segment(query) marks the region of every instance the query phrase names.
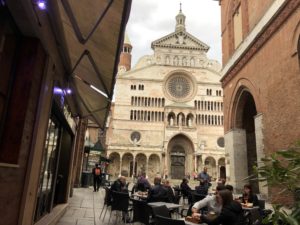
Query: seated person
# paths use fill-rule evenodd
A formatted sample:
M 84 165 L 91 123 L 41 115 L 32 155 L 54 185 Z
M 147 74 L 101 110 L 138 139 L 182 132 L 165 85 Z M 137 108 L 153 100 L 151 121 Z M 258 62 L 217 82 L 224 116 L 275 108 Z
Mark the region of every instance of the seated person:
M 206 185 L 205 187 L 205 184 L 203 180 L 200 180 L 199 186 L 197 186 L 195 187 L 196 193 L 202 195 L 207 195 L 208 193 L 208 189 Z
M 232 225 L 245 224 L 243 220 L 243 211 L 241 205 L 237 202 L 233 200 L 233 198 L 232 194 L 229 190 L 225 189 L 218 192 L 216 196 L 217 200 L 221 206 L 222 209 L 219 215 L 214 215 L 210 213 L 206 215 L 201 214 L 197 213 L 193 213 L 192 217 L 195 218 L 200 219 L 201 223 L 205 223 L 209 225 L 220 225 L 218 224 L 227 225 Z
M 128 192 L 128 188 L 126 184 L 126 177 L 122 176 L 121 176 L 111 185 L 111 189 L 110 189 L 111 191 L 124 192 Z
M 211 211 L 217 214 L 220 214 L 222 206 L 221 204 L 216 197 L 219 191 L 224 190 L 225 190 L 225 186 L 220 185 L 216 187 L 216 190 L 215 195 L 211 196 L 211 195 L 206 196 L 205 198 L 197 202 L 193 205 L 192 210 L 193 213 L 197 213 L 202 209 L 207 208 L 207 209 L 210 213 Z
M 188 199 L 189 205 L 192 201 L 192 197 L 191 193 L 192 189 L 189 187 L 188 183 L 189 183 L 188 179 L 184 178 L 183 177 L 182 182 L 180 185 L 182 195 L 188 197 Z
M 242 204 L 253 203 L 253 206 L 258 206 L 259 204 L 258 198 L 257 195 L 252 192 L 252 188 L 250 184 L 245 184 L 244 186 L 244 190 L 241 201 Z
M 149 192 L 148 190 L 148 195 L 147 202 L 167 202 L 168 200 L 167 191 L 161 184 L 161 178 L 159 177 L 155 177 L 154 180 L 154 187 L 150 188 Z
M 233 192 L 233 186 L 228 184 L 224 186 L 226 187 L 225 188 L 230 191 Z
M 168 179 L 166 179 L 162 182 L 163 184 L 163 186 L 167 191 L 168 202 L 173 203 L 175 203 L 175 196 L 173 188 L 172 188 Z
M 146 175 L 145 173 L 141 173 L 143 174 L 138 178 L 136 187 L 137 191 L 144 191 L 149 190 L 151 186 L 147 178 L 146 179 Z

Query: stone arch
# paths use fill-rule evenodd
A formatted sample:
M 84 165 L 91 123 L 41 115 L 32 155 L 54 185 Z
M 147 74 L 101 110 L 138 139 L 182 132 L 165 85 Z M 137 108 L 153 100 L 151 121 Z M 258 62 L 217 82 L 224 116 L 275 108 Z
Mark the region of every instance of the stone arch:
M 225 158 L 223 157 L 219 159 L 218 162 L 218 166 L 219 168 L 218 167 L 219 178 L 223 178 L 226 179 L 226 169 Z
M 216 161 L 213 157 L 209 156 L 208 157 L 207 156 L 203 162 L 204 162 L 204 165 L 207 169 L 208 174 L 210 175 L 212 179 L 216 179 L 217 178 L 217 174 Z
M 185 115 L 181 112 L 179 113 L 178 113 L 177 117 L 176 122 L 178 126 L 185 126 Z
M 172 179 L 182 179 L 188 173 L 190 173 L 194 171 L 194 164 L 192 163 L 194 159 L 193 156 L 194 151 L 194 147 L 193 143 L 189 137 L 181 133 L 173 136 L 170 140 L 167 147 L 167 163 L 166 167 L 170 173 L 169 174 Z
M 241 97 L 242 92 L 247 91 L 251 94 L 255 102 L 256 108 L 258 113 L 262 112 L 261 111 L 261 106 L 259 98 L 257 94 L 258 92 L 252 83 L 252 82 L 247 79 L 243 78 L 242 78 L 237 81 L 235 88 L 230 100 L 229 109 L 226 115 L 228 119 L 227 120 L 227 124 L 225 124 L 225 127 L 229 127 L 227 128 L 232 129 L 236 128 L 235 123 L 235 116 L 237 105 L 239 101 L 240 95 Z M 221 101 L 221 111 L 223 107 L 223 104 Z
M 147 156 L 143 153 L 138 153 L 135 158 L 136 166 L 136 174 L 139 175 L 143 173 L 146 173 L 147 160 Z
M 191 113 L 190 112 L 187 116 L 186 121 L 186 125 L 190 127 L 193 126 L 194 120 L 194 115 Z
M 175 124 L 175 120 L 176 116 L 174 112 L 170 112 L 169 114 L 168 112 L 168 125 L 170 126 L 174 126 Z
M 107 173 L 111 175 L 111 176 L 117 178 L 120 172 L 121 155 L 117 152 L 111 152 L 108 156 L 108 157 L 111 161 L 108 166 L 107 169 Z
M 234 102 L 231 114 L 231 123 L 235 129 L 239 130 L 238 137 L 235 137 L 235 139 L 239 139 L 239 149 L 232 149 L 231 153 L 235 161 L 235 167 L 239 168 L 239 172 L 236 172 L 237 176 L 243 178 L 243 179 L 253 174 L 253 167 L 257 165 L 258 157 L 258 153 L 256 137 L 256 132 L 258 131 L 255 124 L 255 119 L 258 114 L 257 103 L 255 98 L 251 91 L 246 86 L 241 86 L 236 93 Z M 249 180 L 249 182 L 252 186 L 254 192 L 259 194 L 259 184 L 257 180 L 253 179 Z M 242 189 L 243 184 L 241 181 L 237 186 Z M 238 150 L 239 152 L 239 156 L 235 155 Z
M 158 154 L 152 154 L 149 156 L 148 165 L 148 176 L 152 181 L 154 177 L 161 174 L 161 169 L 160 164 L 161 166 L 160 157 Z
M 121 170 L 121 175 L 128 177 L 132 176 L 133 172 L 133 161 L 134 157 L 132 153 L 131 153 L 125 152 L 127 153 L 124 153 L 122 157 Z

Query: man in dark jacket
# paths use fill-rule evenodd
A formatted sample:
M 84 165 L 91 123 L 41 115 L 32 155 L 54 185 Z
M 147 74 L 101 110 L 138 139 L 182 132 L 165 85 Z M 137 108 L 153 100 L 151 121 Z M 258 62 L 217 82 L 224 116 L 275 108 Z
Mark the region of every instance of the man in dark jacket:
M 155 177 L 154 180 L 154 187 L 153 187 L 149 190 L 148 195 L 147 201 L 150 202 L 167 202 L 168 200 L 167 190 L 161 185 L 161 178 L 159 177 Z
M 93 177 L 94 192 L 99 191 L 99 189 L 101 182 L 101 169 L 98 164 L 95 164 L 95 166 L 92 171 Z

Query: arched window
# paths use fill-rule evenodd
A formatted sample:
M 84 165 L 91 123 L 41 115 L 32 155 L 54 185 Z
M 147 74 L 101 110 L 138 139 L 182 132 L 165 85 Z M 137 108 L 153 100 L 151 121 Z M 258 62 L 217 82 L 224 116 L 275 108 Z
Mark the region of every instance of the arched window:
M 168 56 L 166 56 L 165 61 L 165 62 L 168 66 L 170 63 L 170 57 Z
M 163 97 L 162 101 L 162 105 L 164 108 L 165 104 L 165 99 Z
M 132 95 L 131 100 L 131 105 L 135 104 L 134 103 L 134 97 Z
M 195 66 L 195 61 L 193 57 L 190 59 L 190 66 L 193 67 Z
M 133 111 L 131 109 L 130 114 L 130 120 L 133 120 Z
M 179 59 L 176 55 L 173 60 L 173 65 L 178 66 L 179 64 Z

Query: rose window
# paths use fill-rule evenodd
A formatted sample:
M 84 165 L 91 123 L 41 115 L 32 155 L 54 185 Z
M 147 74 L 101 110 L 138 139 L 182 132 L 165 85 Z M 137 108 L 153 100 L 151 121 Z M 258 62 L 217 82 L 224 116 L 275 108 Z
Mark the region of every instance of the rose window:
M 171 96 L 177 98 L 184 98 L 188 96 L 190 94 L 191 90 L 191 85 L 188 79 L 182 76 L 175 76 L 171 78 L 167 84 L 167 89 Z

